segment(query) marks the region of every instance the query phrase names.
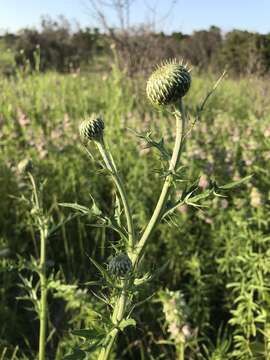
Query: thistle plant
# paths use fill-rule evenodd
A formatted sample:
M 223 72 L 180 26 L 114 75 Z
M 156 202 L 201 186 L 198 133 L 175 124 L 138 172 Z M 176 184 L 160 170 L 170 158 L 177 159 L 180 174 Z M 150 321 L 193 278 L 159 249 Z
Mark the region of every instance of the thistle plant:
M 35 269 L 39 276 L 40 282 L 39 286 L 41 295 L 39 299 L 36 291 L 37 289 L 32 283 L 33 279 L 29 280 L 22 278 L 22 280 L 26 288 L 28 287 L 32 293 L 29 298 L 30 301 L 34 302 L 35 308 L 38 315 L 40 324 L 39 329 L 39 360 L 45 360 L 45 355 L 47 316 L 47 286 L 46 263 L 46 246 L 49 230 L 49 219 L 43 211 L 42 200 L 34 177 L 32 172 L 33 170 L 33 165 L 31 159 L 23 159 L 18 165 L 18 172 L 23 176 L 29 177 L 32 195 L 31 198 L 31 206 L 32 204 L 31 215 L 33 220 L 38 229 L 40 241 L 40 254 L 39 263 L 33 262 L 37 265 Z M 27 300 L 28 298 L 24 297 L 23 299 Z
M 39 320 L 39 337 L 38 360 L 46 360 L 46 344 L 48 336 L 48 320 L 49 316 L 48 312 L 47 295 L 49 289 L 54 281 L 54 274 L 48 274 L 47 261 L 47 244 L 49 237 L 71 218 L 59 221 L 59 223 L 55 223 L 52 214 L 53 210 L 53 206 L 48 210 L 44 209 L 43 198 L 43 194 L 45 182 L 36 182 L 35 169 L 31 160 L 27 158 L 19 162 L 17 167 L 18 173 L 30 186 L 30 200 L 22 196 L 21 200 L 26 202 L 29 209 L 29 219 L 35 238 L 35 247 L 39 249 L 39 258 L 37 259 L 31 256 L 30 262 L 20 259 L 19 268 L 28 270 L 31 274 L 29 278 L 20 275 L 22 283 L 20 286 L 26 294 L 22 296 L 17 297 L 18 300 L 30 301 L 33 305 L 33 310 L 36 314 Z M 35 281 L 34 273 L 38 275 L 39 279 L 37 283 Z
M 83 215 L 93 215 L 99 219 L 99 223 L 115 231 L 120 238 L 116 252 L 108 263 L 107 268 L 91 259 L 92 263 L 97 267 L 103 278 L 99 283 L 109 289 L 110 296 L 103 294 L 98 297 L 112 309 L 109 319 L 104 317 L 104 331 L 100 332 L 93 329 L 86 329 L 76 330 L 75 334 L 86 339 L 83 345 L 64 359 L 85 359 L 89 353 L 95 352 L 95 357 L 99 360 L 106 360 L 110 358 L 114 344 L 120 331 L 124 331 L 125 327 L 136 325 L 136 321 L 130 317 L 136 305 L 135 298 L 140 291 L 140 287 L 150 281 L 154 274 L 142 274 L 142 262 L 152 235 L 158 224 L 165 219 L 169 218 L 181 205 L 188 205 L 200 209 L 202 200 L 215 196 L 243 181 L 244 180 L 220 186 L 215 181 L 211 182 L 210 187 L 201 192 L 198 181 L 189 185 L 183 180 L 182 167 L 180 163 L 187 139 L 194 124 L 198 121 L 208 99 L 224 76 L 224 73 L 206 96 L 198 108 L 197 114 L 194 120 L 189 125 L 183 99 L 190 89 L 191 79 L 190 69 L 182 63 L 174 60 L 164 62 L 152 73 L 147 82 L 146 93 L 150 103 L 156 106 L 165 108 L 170 115 L 175 118 L 175 140 L 173 150 L 168 163 L 168 167 L 164 173 L 164 182 L 158 199 L 152 215 L 142 231 L 138 231 L 123 181 L 107 144 L 106 133 L 106 123 L 100 115 L 94 114 L 82 122 L 79 129 L 82 142 L 87 148 L 89 142 L 93 142 L 98 150 L 103 161 L 103 166 L 112 178 L 117 190 L 117 202 L 120 206 L 120 210 L 114 219 L 107 218 L 97 206 L 94 200 L 91 208 L 77 204 L 64 203 L 60 205 L 72 208 Z M 150 146 L 155 147 L 164 155 L 165 149 L 162 142 L 155 142 L 149 134 L 145 135 L 139 134 Z M 175 197 L 175 188 L 180 183 L 185 183 L 179 198 Z M 181 359 L 184 359 L 184 346 L 181 346 Z
M 177 103 L 179 100 L 185 96 L 189 89 L 191 84 L 191 77 L 189 69 L 181 63 L 180 63 L 175 60 L 171 61 L 166 61 L 159 67 L 154 71 L 147 82 L 146 91 L 148 98 L 152 104 L 157 105 L 168 105 L 173 103 Z
M 125 277 L 125 275 L 129 273 L 132 269 L 132 263 L 128 256 L 124 254 L 119 254 L 112 258 L 112 259 L 109 264 L 109 270 L 111 274 L 117 277 Z

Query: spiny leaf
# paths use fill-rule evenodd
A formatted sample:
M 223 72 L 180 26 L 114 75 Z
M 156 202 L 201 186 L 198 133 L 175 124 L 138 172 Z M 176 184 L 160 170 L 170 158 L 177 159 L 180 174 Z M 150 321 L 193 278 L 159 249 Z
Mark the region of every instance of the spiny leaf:
M 193 182 L 190 186 L 186 186 L 183 191 L 181 196 L 181 200 L 183 200 L 187 197 L 190 197 L 198 188 L 198 181 Z
M 90 261 L 91 261 L 100 272 L 104 278 L 105 277 L 108 276 L 108 273 L 104 267 L 96 262 L 94 259 L 89 256 L 88 256 Z
M 218 189 L 227 190 L 233 188 L 242 184 L 246 182 L 251 179 L 253 175 L 249 175 L 239 180 L 231 182 L 227 184 L 220 186 L 218 186 Z
M 136 278 L 134 281 L 134 285 L 136 286 L 139 286 L 144 284 L 150 280 L 151 278 L 151 274 L 147 272 L 148 273 L 144 274 L 144 276 L 140 278 Z
M 87 354 L 83 351 L 79 349 L 76 350 L 71 354 L 64 357 L 64 360 L 78 360 L 85 359 L 85 358 Z
M 171 214 L 179 207 L 185 203 L 184 201 L 180 200 L 179 200 L 174 203 L 170 205 L 169 203 L 168 206 L 164 211 L 163 215 L 162 216 L 162 220 L 166 218 L 167 216 Z
M 92 199 L 92 204 L 91 208 L 75 203 L 59 203 L 60 206 L 71 208 L 85 215 L 90 215 L 99 216 L 103 213 L 102 212 L 98 207 L 92 195 L 90 193 L 91 201 Z
M 114 284 L 110 275 L 106 269 L 101 265 L 97 263 L 94 259 L 89 256 L 88 255 L 89 260 L 94 264 L 97 269 L 98 269 L 102 276 L 109 285 L 114 286 Z
M 189 197 L 189 201 L 193 203 L 197 203 L 198 201 L 206 198 L 210 196 L 213 192 L 213 190 L 211 189 L 209 189 L 205 191 L 204 192 L 199 194 L 192 197 Z
M 165 149 L 164 143 L 164 139 L 162 138 L 158 141 L 153 140 L 151 136 L 152 132 L 150 131 L 149 131 L 145 133 L 140 133 L 134 130 L 130 129 L 129 130 L 131 131 L 139 138 L 143 139 L 147 144 L 146 148 L 154 147 L 155 148 L 159 151 L 163 160 L 167 160 L 167 162 L 170 158 L 171 157 L 169 152 Z
M 129 326 L 136 326 L 136 321 L 134 319 L 130 318 L 128 319 L 123 319 L 118 326 L 121 331 L 124 331 L 125 328 Z
M 151 274 L 149 272 L 145 274 L 142 278 L 136 278 L 134 281 L 134 285 L 137 286 L 143 285 L 159 277 L 166 269 L 169 263 L 169 260 L 162 265 L 162 266 L 158 268 Z
M 90 209 L 88 207 L 80 205 L 76 203 L 59 203 L 60 206 L 71 208 L 84 214 L 85 214 L 85 215 L 90 213 Z
M 100 216 L 102 213 L 102 212 L 96 204 L 96 203 L 92 195 L 90 194 L 91 199 L 93 203 L 92 206 L 91 210 L 92 214 L 96 216 Z

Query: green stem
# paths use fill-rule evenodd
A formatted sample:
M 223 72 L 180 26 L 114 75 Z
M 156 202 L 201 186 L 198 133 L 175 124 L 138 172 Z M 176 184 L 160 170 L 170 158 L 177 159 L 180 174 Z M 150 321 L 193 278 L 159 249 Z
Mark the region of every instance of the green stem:
M 178 360 L 184 360 L 185 345 L 184 342 L 180 342 L 180 343 L 177 348 L 178 356 L 177 355 Z
M 129 205 L 126 192 L 113 160 L 112 156 L 106 148 L 104 141 L 96 142 L 99 151 L 107 168 L 110 172 L 116 186 L 118 190 L 124 209 L 127 223 L 129 244 L 128 242 L 128 253 L 132 254 L 134 250 L 135 237 L 134 226 L 130 208 Z M 121 321 L 124 318 L 127 298 L 126 285 L 127 287 L 127 281 L 124 281 L 123 288 L 119 297 L 116 302 L 114 309 L 112 317 L 112 322 L 117 326 Z M 116 328 L 108 334 L 107 339 L 106 345 L 101 351 L 99 355 L 98 360 L 105 360 L 109 359 L 112 349 L 114 343 L 118 334 L 119 330 Z
M 110 334 L 110 338 L 107 346 L 102 349 L 99 355 L 98 360 L 108 360 L 110 356 L 113 346 L 114 343 L 117 335 L 118 334 L 118 330 L 116 329 L 112 331 L 114 332 Z
M 180 102 L 180 112 L 175 110 L 176 126 L 176 136 L 174 148 L 169 167 L 169 173 L 166 177 L 161 193 L 154 211 L 152 216 L 149 222 L 144 231 L 142 236 L 137 245 L 134 253 L 132 259 L 134 266 L 137 266 L 138 263 L 143 254 L 144 249 L 147 241 L 151 235 L 154 229 L 160 220 L 165 206 L 170 193 L 170 191 L 173 181 L 173 173 L 176 169 L 182 152 L 184 141 L 186 123 L 183 105 L 182 100 Z
M 132 253 L 132 252 L 134 248 L 135 237 L 134 226 L 132 217 L 131 212 L 127 198 L 127 195 L 121 179 L 118 173 L 114 163 L 111 155 L 106 148 L 106 147 L 103 140 L 101 141 L 96 143 L 97 146 L 104 161 L 107 168 L 110 172 L 117 188 L 122 201 L 125 213 L 127 224 L 128 231 L 129 247 L 128 252 Z
M 127 284 L 127 280 L 124 280 L 123 284 L 123 288 L 120 295 L 115 305 L 114 310 L 112 317 L 112 322 L 117 326 L 122 320 L 124 318 L 126 305 L 127 297 L 127 290 L 126 292 Z M 113 346 L 119 332 L 119 328 L 116 328 L 108 334 L 107 339 L 106 345 L 101 351 L 99 355 L 98 360 L 108 360 L 110 356 Z
M 147 241 L 161 217 L 164 207 L 168 198 L 170 189 L 171 189 L 173 178 L 173 172 L 176 170 L 180 157 L 183 148 L 185 132 L 185 118 L 182 100 L 180 103 L 180 112 L 175 111 L 176 123 L 176 136 L 174 148 L 169 167 L 170 174 L 166 177 L 158 202 L 151 218 L 139 242 L 132 252 L 131 256 L 135 269 L 142 255 Z M 126 289 L 128 285 L 128 280 L 125 279 L 121 293 L 115 305 L 112 320 L 114 324 L 119 324 L 125 315 L 128 295 Z M 117 337 L 119 331 L 116 327 L 107 337 L 106 345 L 104 346 L 99 355 L 98 360 L 109 360 L 113 345 Z M 104 160 L 109 170 L 115 175 L 115 169 L 110 162 L 110 157 L 104 153 L 104 148 L 102 144 L 98 144 L 99 149 Z
M 40 323 L 39 346 L 39 360 L 45 360 L 46 335 L 46 330 L 47 308 L 47 290 L 46 267 L 46 244 L 47 232 L 46 228 L 40 231 L 41 238 L 40 259 L 40 279 L 41 289 L 40 312 Z
M 41 207 L 35 180 L 31 173 L 28 173 L 32 186 L 34 198 L 35 205 L 39 212 L 38 218 L 40 235 L 40 265 L 39 263 L 40 271 L 39 275 L 40 277 L 40 283 L 41 293 L 39 315 L 40 324 L 39 341 L 39 360 L 45 360 L 46 352 L 46 331 L 47 309 L 47 289 L 46 266 L 46 241 L 48 233 L 47 223 L 43 216 Z

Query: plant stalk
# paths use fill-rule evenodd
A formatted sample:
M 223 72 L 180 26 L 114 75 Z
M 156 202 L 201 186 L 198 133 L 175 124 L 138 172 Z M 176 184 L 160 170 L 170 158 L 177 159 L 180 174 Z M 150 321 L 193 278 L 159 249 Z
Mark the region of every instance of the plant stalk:
M 127 298 L 127 293 L 126 288 L 127 284 L 127 280 L 123 280 L 123 288 L 121 292 L 120 296 L 116 302 L 112 317 L 112 321 L 116 326 L 123 320 L 125 313 L 126 304 Z M 119 330 L 120 329 L 116 328 L 109 333 L 107 337 L 108 337 L 107 345 L 102 349 L 99 355 L 98 360 L 108 360 L 110 356 L 112 349 L 114 343 L 118 334 Z
M 132 253 L 134 248 L 135 242 L 135 237 L 134 226 L 130 208 L 129 205 L 126 192 L 122 181 L 119 175 L 111 155 L 107 149 L 103 140 L 96 143 L 99 151 L 104 161 L 107 168 L 110 172 L 114 182 L 118 190 L 123 205 L 127 223 L 128 235 L 128 253 Z
M 40 257 L 40 284 L 41 288 L 40 311 L 40 324 L 39 345 L 39 360 L 45 360 L 46 337 L 46 331 L 47 309 L 47 290 L 46 267 L 46 244 L 47 232 L 46 227 L 45 229 L 41 229 L 40 233 L 41 237 L 40 242 L 41 240 Z
M 175 112 L 176 124 L 176 135 L 174 148 L 169 167 L 169 173 L 166 177 L 161 193 L 154 211 L 152 216 L 149 222 L 144 231 L 142 236 L 137 245 L 132 257 L 132 261 L 135 267 L 137 266 L 143 254 L 144 249 L 147 241 L 151 235 L 154 229 L 160 220 L 165 206 L 170 193 L 171 187 L 173 180 L 173 174 L 176 169 L 177 168 L 182 151 L 184 143 L 185 132 L 186 126 L 186 120 L 182 100 L 180 100 L 180 104 L 179 106 L 180 112 L 176 110 Z
M 173 173 L 176 169 L 179 162 L 180 156 L 183 148 L 186 123 L 183 105 L 181 99 L 180 104 L 180 112 L 176 110 L 175 112 L 176 124 L 176 135 L 174 148 L 169 167 L 169 174 L 166 178 L 158 201 L 156 207 L 150 220 L 140 240 L 131 253 L 131 259 L 135 270 L 142 256 L 147 241 L 161 217 L 169 195 L 173 180 Z M 122 321 L 125 315 L 126 305 L 128 295 L 126 289 L 128 283 L 128 279 L 125 279 L 121 293 L 115 305 L 112 318 L 113 323 L 117 325 Z M 113 346 L 119 331 L 116 327 L 107 337 L 107 345 L 103 347 L 99 355 L 98 360 L 108 360 L 110 356 Z M 105 148 L 102 143 L 97 143 L 100 152 L 106 165 L 113 175 L 120 194 L 121 182 L 120 180 L 120 186 L 118 182 L 119 177 L 114 166 L 111 162 Z M 128 215 L 131 213 L 127 210 Z
M 177 359 L 180 360 L 184 360 L 185 346 L 184 342 L 180 342 L 180 343 L 177 348 Z
M 40 279 L 40 285 L 41 293 L 39 313 L 40 328 L 39 331 L 39 360 L 45 360 L 46 354 L 46 336 L 47 314 L 47 289 L 46 266 L 46 241 L 48 234 L 48 229 L 46 220 L 43 215 L 39 197 L 36 185 L 35 180 L 31 173 L 28 173 L 32 186 L 34 198 L 35 205 L 39 212 L 38 222 L 39 226 L 40 238 L 40 261 L 39 265 L 40 269 L 39 275 Z

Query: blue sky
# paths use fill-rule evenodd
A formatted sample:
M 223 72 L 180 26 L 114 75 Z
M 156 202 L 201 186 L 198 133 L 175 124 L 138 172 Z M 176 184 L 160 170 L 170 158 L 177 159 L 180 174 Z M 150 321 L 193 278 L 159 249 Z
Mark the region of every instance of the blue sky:
M 163 21 L 159 21 L 168 11 L 171 0 L 134 0 L 131 15 L 131 22 L 136 25 L 153 19 L 153 14 L 146 5 L 147 3 L 151 8 L 156 4 L 157 14 L 156 18 L 158 30 L 162 30 L 166 32 L 175 31 L 181 31 L 185 33 L 190 33 L 194 30 L 210 28 L 208 26 L 215 25 L 221 27 L 224 31 L 228 31 L 234 28 L 242 29 L 264 33 L 270 32 L 270 0 L 175 0 L 176 4 L 168 17 Z M 0 0 L 0 30 L 4 30 L 15 31 L 23 27 L 28 27 L 39 26 L 41 15 L 48 15 L 55 17 L 61 14 L 71 21 L 80 23 L 81 26 L 95 26 L 95 22 L 89 10 L 89 4 L 88 0 Z M 116 22 L 116 17 L 112 11 L 106 12 L 113 26 Z

